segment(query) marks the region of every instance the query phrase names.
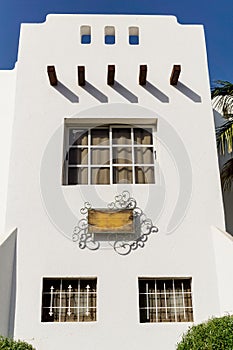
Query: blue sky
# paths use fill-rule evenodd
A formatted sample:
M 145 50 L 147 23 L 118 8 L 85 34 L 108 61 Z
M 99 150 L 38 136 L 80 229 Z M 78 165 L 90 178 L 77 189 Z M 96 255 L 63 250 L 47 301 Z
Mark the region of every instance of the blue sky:
M 204 24 L 207 44 L 210 76 L 212 82 L 219 79 L 233 82 L 233 0 L 170 0 L 0 0 L 0 69 L 12 69 L 17 59 L 17 53 L 20 23 L 25 22 L 43 22 L 48 13 L 73 13 L 125 14 L 142 14 L 175 15 L 180 23 L 189 24 Z

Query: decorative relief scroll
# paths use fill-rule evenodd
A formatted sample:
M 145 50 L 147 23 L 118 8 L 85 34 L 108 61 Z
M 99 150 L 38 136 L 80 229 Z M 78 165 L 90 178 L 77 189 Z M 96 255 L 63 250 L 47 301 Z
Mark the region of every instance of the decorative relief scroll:
M 85 217 L 80 220 L 74 229 L 72 238 L 74 242 L 78 242 L 78 246 L 82 249 L 87 248 L 91 250 L 96 250 L 101 247 L 101 243 L 104 244 L 108 243 L 119 255 L 126 255 L 140 247 L 143 248 L 150 234 L 158 232 L 158 228 L 152 224 L 151 219 L 147 218 L 143 211 L 138 207 L 135 199 L 131 197 L 128 191 L 124 191 L 122 194 L 115 197 L 115 201 L 110 203 L 107 209 L 92 209 L 90 203 L 85 203 L 83 208 L 80 211 Z

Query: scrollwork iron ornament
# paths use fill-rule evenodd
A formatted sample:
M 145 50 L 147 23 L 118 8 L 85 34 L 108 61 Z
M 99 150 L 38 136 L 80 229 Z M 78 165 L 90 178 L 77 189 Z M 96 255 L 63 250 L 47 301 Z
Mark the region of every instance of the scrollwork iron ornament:
M 108 234 L 107 239 L 110 246 L 112 246 L 115 252 L 121 255 L 128 255 L 132 251 L 138 248 L 143 248 L 148 239 L 148 236 L 152 233 L 157 233 L 158 229 L 153 223 L 151 219 L 147 218 L 147 217 L 139 207 L 137 207 L 137 203 L 135 199 L 131 197 L 129 191 L 123 191 L 122 194 L 116 196 L 114 201 L 108 204 L 108 209 L 113 210 L 118 210 L 131 209 L 133 213 L 134 220 L 135 226 L 135 233 L 131 234 L 127 234 L 112 233 Z M 82 249 L 87 248 L 91 250 L 95 250 L 99 249 L 101 245 L 101 241 L 96 239 L 97 235 L 93 235 L 93 233 L 89 233 L 88 220 L 88 211 L 92 208 L 90 203 L 86 202 L 83 208 L 81 208 L 80 213 L 86 216 L 81 219 L 75 227 L 73 233 L 72 238 L 74 242 L 78 242 L 78 246 Z

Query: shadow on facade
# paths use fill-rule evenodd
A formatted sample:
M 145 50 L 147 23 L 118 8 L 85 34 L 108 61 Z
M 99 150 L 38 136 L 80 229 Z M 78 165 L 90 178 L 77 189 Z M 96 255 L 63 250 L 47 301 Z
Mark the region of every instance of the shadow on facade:
M 79 103 L 79 97 L 72 92 L 72 91 L 59 81 L 58 80 L 58 84 L 53 88 L 55 89 L 60 93 L 67 99 L 71 102 L 74 103 Z
M 178 82 L 176 86 L 173 86 L 187 97 L 194 102 L 198 103 L 202 103 L 201 96 L 197 94 L 191 89 L 184 84 L 180 82 Z
M 153 85 L 148 81 L 146 81 L 146 85 L 141 86 L 161 102 L 164 103 L 169 103 L 169 97 L 156 87 Z

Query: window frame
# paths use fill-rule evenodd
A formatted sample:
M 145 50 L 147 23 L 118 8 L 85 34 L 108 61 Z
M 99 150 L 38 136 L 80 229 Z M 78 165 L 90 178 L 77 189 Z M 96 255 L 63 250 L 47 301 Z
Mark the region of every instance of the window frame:
M 138 301 L 139 309 L 138 307 L 139 322 L 140 324 L 157 323 L 155 324 L 164 323 L 173 323 L 177 324 L 182 323 L 194 323 L 193 293 L 193 281 L 191 277 L 161 277 L 157 278 L 149 277 L 138 277 Z M 144 293 L 140 292 L 140 281 L 153 281 L 155 285 L 153 292 L 148 292 Z M 157 292 L 157 281 L 163 281 L 168 282 L 172 281 L 172 292 L 167 292 L 164 285 L 164 292 Z M 176 293 L 179 294 L 175 288 L 175 281 L 181 282 L 182 286 L 181 297 L 182 295 L 182 306 L 177 305 Z M 188 320 L 178 320 L 179 314 L 176 310 L 183 309 L 185 319 L 187 310 L 191 310 L 191 320 L 187 319 Z M 190 292 L 184 291 L 184 287 L 183 285 L 184 281 L 190 281 Z M 166 320 L 160 320 L 158 315 L 160 309 L 162 312 L 162 308 L 164 312 L 165 310 Z M 145 295 L 146 303 L 150 306 L 141 307 L 140 303 L 144 303 L 140 299 L 140 295 Z M 162 296 L 164 295 L 164 306 L 158 306 L 158 302 L 160 301 L 157 297 L 157 295 Z M 168 303 L 167 295 L 173 294 L 173 298 L 174 306 L 168 306 L 171 301 L 170 299 Z M 191 306 L 185 306 L 185 295 L 190 296 Z M 174 312 L 175 320 L 169 320 L 168 313 L 169 310 Z M 156 316 L 155 315 L 155 321 L 152 315 L 152 321 L 150 318 L 150 311 L 154 308 Z M 154 302 L 155 306 L 151 307 L 150 304 L 151 301 L 149 297 L 153 295 L 156 296 L 152 303 Z M 147 314 L 147 320 L 143 319 L 143 315 L 141 314 L 141 310 L 146 310 Z
M 113 185 L 128 184 L 123 182 L 114 182 L 113 175 L 114 167 L 119 167 L 123 166 L 132 168 L 132 182 L 127 183 L 131 185 L 153 185 L 157 183 L 157 166 L 156 136 L 155 138 L 156 128 L 154 124 L 144 124 L 140 125 L 124 124 L 120 124 L 114 123 L 102 125 L 94 125 L 74 123 L 70 123 L 64 126 L 64 155 L 62 183 L 64 185 L 70 186 L 91 185 L 106 186 Z M 70 148 L 81 148 L 79 149 L 87 148 L 88 152 L 88 160 L 87 164 L 83 164 L 69 165 L 69 152 Z M 88 174 L 87 183 L 69 184 L 68 178 L 69 168 L 87 168 Z M 87 145 L 69 145 L 69 130 L 74 128 L 88 132 L 88 138 Z M 135 170 L 136 167 L 149 167 L 153 168 L 154 178 L 154 182 L 148 183 L 136 183 Z M 91 168 L 110 168 L 110 172 L 109 174 L 110 180 L 108 184 L 104 184 L 92 183 L 91 174 Z M 91 129 L 104 129 L 109 130 L 109 143 L 105 145 L 91 145 Z M 132 152 L 131 151 L 132 161 L 131 163 L 113 163 L 113 149 L 118 147 L 121 148 L 131 148 Z M 113 129 L 131 129 L 131 144 L 113 144 L 112 139 Z M 93 164 L 91 160 L 91 151 L 97 149 L 109 149 L 109 164 Z M 151 130 L 152 142 L 151 144 L 138 144 L 134 142 L 134 129 L 140 129 Z M 145 163 L 135 162 L 135 148 L 152 148 L 152 163 Z
M 42 279 L 41 298 L 41 320 L 40 318 L 41 323 L 50 323 L 52 324 L 57 323 L 55 324 L 62 323 L 88 323 L 97 322 L 97 305 L 98 285 L 98 281 L 97 277 L 88 277 L 84 276 L 86 277 L 43 277 Z M 70 309 L 74 308 L 70 306 L 68 308 L 61 305 L 61 296 L 65 294 L 65 295 L 68 293 L 63 291 L 62 286 L 62 282 L 65 281 L 72 281 L 72 280 L 76 282 L 78 285 L 78 292 L 73 292 L 73 294 L 77 294 L 78 296 L 78 305 L 75 309 L 79 310 L 82 308 L 89 308 L 95 309 L 95 319 L 93 320 L 83 320 L 85 321 L 80 320 L 81 315 L 78 311 L 77 313 L 77 320 L 68 320 L 62 321 L 61 318 L 61 313 L 62 309 Z M 49 320 L 43 319 L 44 315 L 44 309 L 49 309 L 48 312 L 52 311 L 53 310 L 58 307 L 52 307 L 50 304 L 50 308 L 46 306 L 43 306 L 44 297 L 47 292 L 44 292 L 46 280 L 48 281 L 52 281 L 52 280 L 61 282 L 60 283 L 60 287 L 59 294 L 60 299 L 59 310 L 58 309 L 59 315 L 59 320 Z M 84 292 L 80 292 L 80 282 L 82 281 L 86 281 L 86 283 L 90 282 L 91 281 L 95 281 L 95 292 L 91 292 L 89 293 L 95 294 L 95 307 L 90 307 L 87 302 L 85 307 L 81 307 L 80 304 L 80 294 Z

